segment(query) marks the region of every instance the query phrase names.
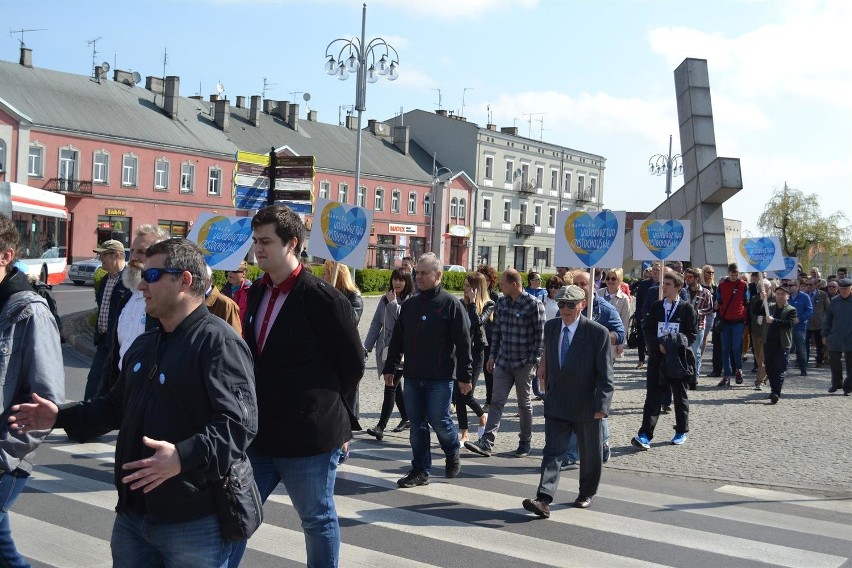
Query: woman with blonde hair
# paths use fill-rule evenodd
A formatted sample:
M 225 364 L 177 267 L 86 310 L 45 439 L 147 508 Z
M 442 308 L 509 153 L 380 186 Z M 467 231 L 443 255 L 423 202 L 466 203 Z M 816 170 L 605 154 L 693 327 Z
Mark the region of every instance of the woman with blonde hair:
M 629 325 L 631 313 L 631 302 L 629 297 L 625 293 L 622 288 L 623 278 L 623 270 L 620 268 L 611 268 L 605 274 L 605 281 L 606 287 L 597 289 L 596 293 L 598 297 L 610 303 L 617 311 L 621 320 L 625 330 L 629 330 Z M 613 346 L 613 353 L 619 358 L 623 349 L 623 344 L 618 346 Z
M 458 419 L 460 438 L 461 443 L 469 441 L 467 407 L 474 411 L 479 421 L 479 435 L 481 436 L 486 423 L 487 416 L 479 403 L 475 400 L 474 395 L 477 380 L 483 369 L 484 353 L 487 342 L 484 331 L 485 323 L 492 320 L 495 304 L 491 299 L 489 294 L 487 280 L 484 275 L 478 272 L 471 272 L 466 275 L 464 283 L 464 294 L 462 302 L 467 311 L 470 322 L 472 366 L 471 390 L 464 396 L 458 388 L 458 383 L 454 381 L 454 399 Z

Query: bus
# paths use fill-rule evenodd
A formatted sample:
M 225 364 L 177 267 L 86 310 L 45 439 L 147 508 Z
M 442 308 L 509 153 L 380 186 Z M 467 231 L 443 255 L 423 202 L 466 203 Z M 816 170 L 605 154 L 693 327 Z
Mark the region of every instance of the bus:
M 0 182 L 0 191 L 11 196 L 12 219 L 18 231 L 20 242 L 16 257 L 26 267 L 27 275 L 36 277 L 49 286 L 62 283 L 66 280 L 67 270 L 68 213 L 65 205 L 65 195 L 10 182 Z

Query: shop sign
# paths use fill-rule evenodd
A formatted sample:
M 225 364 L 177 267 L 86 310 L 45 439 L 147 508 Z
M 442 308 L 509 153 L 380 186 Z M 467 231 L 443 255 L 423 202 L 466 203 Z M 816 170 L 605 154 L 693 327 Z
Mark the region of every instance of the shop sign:
M 409 225 L 389 223 L 388 228 L 389 233 L 394 234 L 417 234 L 417 227 L 413 225 Z
M 105 208 L 105 215 L 110 216 L 120 216 L 127 217 L 127 210 L 118 208 Z

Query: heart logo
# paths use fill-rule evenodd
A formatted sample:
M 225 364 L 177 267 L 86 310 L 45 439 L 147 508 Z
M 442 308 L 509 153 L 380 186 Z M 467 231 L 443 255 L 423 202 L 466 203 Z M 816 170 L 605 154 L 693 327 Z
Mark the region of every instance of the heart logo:
M 361 242 L 368 229 L 366 215 L 363 209 L 358 207 L 352 207 L 348 209 L 345 205 L 333 202 L 326 204 L 322 211 L 320 218 L 320 228 L 324 239 L 333 260 L 339 262 L 351 253 Z
M 739 247 L 739 252 L 749 265 L 758 271 L 763 271 L 770 265 L 776 253 L 775 245 L 772 239 L 763 237 L 757 238 L 744 238 L 740 240 Z
M 618 218 L 610 211 L 603 211 L 594 215 L 580 211 L 569 214 L 565 224 L 564 231 L 566 239 L 570 247 L 581 262 L 587 267 L 592 267 L 609 252 L 619 233 Z
M 215 266 L 232 255 L 244 245 L 252 236 L 251 217 L 240 217 L 232 218 L 224 216 L 213 216 L 204 222 L 199 231 L 197 240 L 208 265 Z
M 684 238 L 685 232 L 684 228 L 680 221 L 674 219 L 663 222 L 656 220 L 645 220 L 640 227 L 640 236 L 643 243 L 654 256 L 660 260 L 668 258 L 681 244 Z

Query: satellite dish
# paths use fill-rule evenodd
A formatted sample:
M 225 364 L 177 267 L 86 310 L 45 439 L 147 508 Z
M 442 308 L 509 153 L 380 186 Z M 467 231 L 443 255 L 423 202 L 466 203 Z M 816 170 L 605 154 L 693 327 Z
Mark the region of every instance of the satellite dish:
M 216 88 L 217 93 L 219 94 L 223 93 L 225 89 L 223 84 L 221 83 L 217 83 Z
M 140 73 L 135 71 L 132 73 L 132 77 L 134 84 L 139 84 L 142 78 Z
M 102 70 L 103 68 L 104 73 L 109 72 L 109 71 L 111 68 L 111 67 L 108 62 L 104 61 L 101 65 Z
M 311 96 L 309 92 L 308 94 L 307 92 L 303 94 L 303 99 L 305 102 L 309 102 L 311 100 Z

